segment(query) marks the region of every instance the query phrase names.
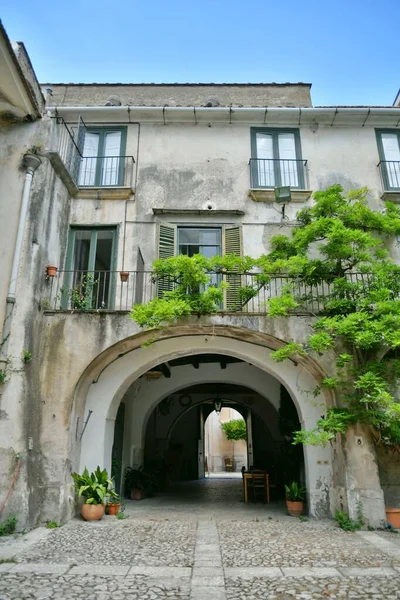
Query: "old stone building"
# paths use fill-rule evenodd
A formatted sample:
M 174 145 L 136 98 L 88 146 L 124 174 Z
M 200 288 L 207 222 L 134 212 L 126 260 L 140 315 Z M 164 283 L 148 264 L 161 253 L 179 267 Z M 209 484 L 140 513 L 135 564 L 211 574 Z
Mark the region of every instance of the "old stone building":
M 0 386 L 0 501 L 16 481 L 3 514 L 17 513 L 21 526 L 33 526 L 45 520 L 66 521 L 74 512 L 74 499 L 70 476 L 71 470 L 117 465 L 117 480 L 125 467 L 168 456 L 175 465 L 177 478 L 193 479 L 204 475 L 204 423 L 217 397 L 248 420 L 248 463 L 264 465 L 279 486 L 280 454 L 286 440 L 279 429 L 278 412 L 283 396 L 288 397 L 302 427 L 312 428 L 328 406 L 338 401 L 329 390 L 315 402 L 305 391 L 313 389 L 332 367 L 329 355 L 275 363 L 270 356 L 271 350 L 291 341 L 304 341 L 314 316 L 306 315 L 273 320 L 267 317 L 262 302 L 252 301 L 239 312 L 231 312 L 228 294 L 219 314 L 199 319 L 195 316 L 161 330 L 152 344 L 144 345 L 155 333 L 142 331 L 128 315 L 133 304 L 147 301 L 158 293 L 149 273 L 154 258 L 199 253 L 209 256 L 231 252 L 256 256 L 268 251 L 270 237 L 295 225 L 296 211 L 310 201 L 313 191 L 338 182 L 346 189 L 368 186 L 375 206 L 383 199 L 400 200 L 400 107 L 312 107 L 309 84 L 38 84 L 23 46 L 13 47 L 2 29 L 0 63 L 0 196 L 1 264 L 0 299 L 2 382 Z M 306 481 L 310 516 L 329 516 L 340 507 L 355 515 L 359 501 L 371 525 L 384 523 L 384 503 L 400 503 L 399 459 L 374 448 L 367 432 L 359 427 L 326 448 L 307 446 L 295 460 L 296 476 Z M 282 208 L 275 200 L 275 187 L 291 186 L 291 198 L 282 221 Z

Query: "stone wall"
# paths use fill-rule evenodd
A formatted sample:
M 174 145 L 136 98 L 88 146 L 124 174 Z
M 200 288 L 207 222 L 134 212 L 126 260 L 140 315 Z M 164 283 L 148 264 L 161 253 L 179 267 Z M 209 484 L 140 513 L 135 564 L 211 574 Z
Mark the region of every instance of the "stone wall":
M 105 106 L 110 97 L 118 97 L 122 105 L 145 106 L 206 106 L 209 101 L 215 106 L 235 106 L 262 107 L 266 106 L 283 107 L 311 107 L 310 84 L 269 84 L 263 84 L 42 84 L 53 89 L 53 95 L 48 101 L 53 106 Z
M 54 421 L 53 414 L 58 414 L 58 402 L 49 405 L 43 391 L 46 376 L 43 370 L 43 300 L 48 294 L 49 282 L 45 279 L 46 264 L 60 265 L 64 255 L 68 230 L 65 224 L 69 222 L 70 199 L 63 185 L 55 175 L 47 159 L 42 156 L 42 163 L 34 175 L 30 198 L 14 307 L 11 325 L 11 334 L 7 342 L 6 383 L 0 386 L 0 498 L 5 497 L 15 469 L 17 457 L 21 457 L 21 469 L 11 501 L 7 504 L 4 514 L 17 514 L 20 528 L 36 524 L 41 517 L 44 499 L 52 475 L 47 471 L 44 450 L 41 444 L 46 414 Z M 35 126 L 20 128 L 24 145 L 17 145 L 17 126 L 13 127 L 14 146 L 10 144 L 10 161 L 3 185 L 7 188 L 7 181 L 15 194 L 16 206 L 10 201 L 6 206 L 11 219 L 0 219 L 7 245 L 4 260 L 4 287 L 1 294 L 1 310 L 4 310 L 14 245 L 22 186 L 23 173 L 17 170 L 21 155 L 29 144 L 47 137 L 52 124 L 52 119 L 44 119 Z M 22 358 L 24 349 L 32 354 L 32 360 L 26 364 Z M 51 451 L 54 457 L 60 452 L 56 442 Z M 5 190 L 2 197 L 13 198 Z M 55 367 L 62 370 L 62 362 Z M 57 379 L 56 374 L 52 382 L 56 385 Z M 56 510 L 60 515 L 60 505 Z

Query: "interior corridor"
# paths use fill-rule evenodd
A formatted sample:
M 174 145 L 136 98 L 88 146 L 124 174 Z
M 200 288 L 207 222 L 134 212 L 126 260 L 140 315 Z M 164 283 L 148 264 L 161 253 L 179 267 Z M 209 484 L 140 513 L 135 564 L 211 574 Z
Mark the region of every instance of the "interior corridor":
M 156 496 L 139 501 L 125 500 L 127 514 L 136 516 L 153 514 L 158 516 L 162 514 L 167 515 L 176 513 L 208 517 L 225 518 L 252 518 L 256 517 L 281 516 L 287 514 L 284 500 L 272 500 L 268 505 L 258 499 L 257 503 L 251 502 L 251 493 L 249 503 L 244 503 L 242 478 L 235 477 L 229 478 L 224 474 L 222 478 L 214 477 L 197 480 L 177 482 L 172 483 L 168 490 L 157 494 Z

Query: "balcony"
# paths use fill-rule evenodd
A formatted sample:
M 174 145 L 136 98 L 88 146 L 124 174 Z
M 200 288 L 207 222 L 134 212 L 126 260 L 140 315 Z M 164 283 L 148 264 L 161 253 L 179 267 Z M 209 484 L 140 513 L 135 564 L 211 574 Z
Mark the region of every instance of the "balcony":
M 294 159 L 272 159 L 252 158 L 249 160 L 250 172 L 250 184 L 249 195 L 255 202 L 275 202 L 274 188 L 284 186 L 290 186 L 291 190 L 292 202 L 304 202 L 310 197 L 312 192 L 309 188 L 308 182 L 307 161 Z
M 120 272 L 116 271 L 59 271 L 55 277 L 48 278 L 49 290 L 47 297 L 42 302 L 42 308 L 51 311 L 88 311 L 129 312 L 134 304 L 146 303 L 160 295 L 164 291 L 173 289 L 175 283 L 168 278 L 155 282 L 151 272 L 141 271 Z M 293 313 L 299 315 L 316 315 L 324 312 L 326 303 L 332 296 L 333 285 L 325 282 L 315 285 L 307 285 L 295 278 L 282 275 L 269 278 L 260 273 L 233 273 L 209 273 L 211 285 L 224 279 L 230 286 L 225 292 L 223 304 L 218 310 L 219 313 L 254 315 L 267 315 L 267 300 L 279 297 L 289 286 L 300 306 Z M 351 283 L 359 283 L 364 281 L 365 275 L 349 274 Z
M 380 172 L 383 189 L 384 190 L 381 198 L 386 201 L 400 202 L 400 161 L 379 161 L 378 166 Z
M 78 174 L 78 182 L 79 190 L 77 197 L 98 199 L 99 193 L 103 199 L 124 199 L 128 198 L 132 195 L 133 189 L 134 166 L 135 162 L 133 156 L 98 156 L 86 157 L 79 157 L 79 164 L 77 168 Z
M 134 192 L 134 168 L 135 162 L 133 156 L 82 156 L 82 150 L 86 127 L 81 118 L 77 127 L 73 128 L 66 124 L 62 117 L 56 115 L 55 119 L 56 123 L 51 141 L 50 148 L 47 152 L 48 157 L 54 169 L 66 186 L 72 197 L 90 199 L 126 199 L 131 197 Z

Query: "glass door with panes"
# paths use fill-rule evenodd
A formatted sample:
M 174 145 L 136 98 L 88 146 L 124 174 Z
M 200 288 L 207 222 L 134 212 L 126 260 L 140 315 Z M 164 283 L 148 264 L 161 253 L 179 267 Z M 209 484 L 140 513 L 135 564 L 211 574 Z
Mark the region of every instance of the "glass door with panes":
M 183 255 L 192 256 L 196 254 L 200 254 L 208 258 L 221 255 L 221 247 L 222 241 L 220 228 L 206 228 L 184 227 L 178 227 L 178 253 Z M 220 280 L 220 276 L 215 274 L 211 276 L 211 281 L 210 285 L 217 285 Z
M 272 132 L 270 129 L 268 132 L 258 131 L 255 134 L 255 150 L 256 160 L 252 160 L 253 178 L 259 188 L 272 188 L 282 186 L 290 186 L 296 188 L 300 187 L 301 175 L 297 158 L 297 145 L 295 133 L 288 131 L 280 131 Z
M 98 187 L 123 185 L 124 167 L 123 149 L 125 145 L 125 133 L 123 129 L 115 130 L 100 130 L 90 129 L 86 131 L 83 149 L 83 155 L 79 177 L 79 186 L 83 187 L 93 186 Z
M 400 134 L 397 132 L 385 131 L 387 132 L 380 132 L 381 152 L 383 167 L 382 172 L 384 180 L 385 190 L 400 190 Z
M 68 308 L 85 310 L 96 309 L 113 309 L 115 284 L 116 228 L 72 228 L 70 233 L 65 282 L 62 301 L 63 307 Z

